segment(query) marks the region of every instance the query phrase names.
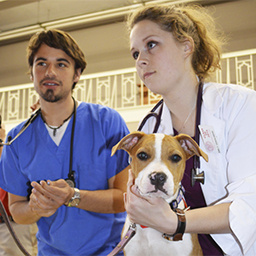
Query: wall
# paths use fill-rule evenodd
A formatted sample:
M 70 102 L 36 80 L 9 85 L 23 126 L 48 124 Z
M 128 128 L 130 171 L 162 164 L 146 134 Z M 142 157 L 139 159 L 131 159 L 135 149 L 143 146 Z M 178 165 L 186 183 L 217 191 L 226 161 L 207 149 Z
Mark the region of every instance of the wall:
M 92 28 L 79 30 L 70 32 L 71 36 L 75 38 L 78 43 L 85 54 L 87 63 L 87 67 L 83 74 L 95 73 L 99 72 L 125 68 L 134 66 L 134 62 L 130 55 L 129 46 L 126 35 L 125 24 L 121 22 Z M 28 70 L 26 59 L 26 49 L 28 41 L 8 45 L 0 46 L 0 87 L 28 83 L 30 82 L 29 76 L 25 74 Z
M 69 32 L 77 41 L 85 53 L 88 64 L 85 74 L 107 71 L 117 69 L 133 67 L 134 62 L 130 55 L 128 39 L 125 27 L 125 23 L 122 22 Z M 237 51 L 247 49 L 256 48 L 256 17 L 255 13 L 256 7 L 256 0 L 239 0 L 241 1 L 229 2 L 209 7 L 217 22 L 229 37 L 229 42 L 225 47 L 224 52 Z M 27 71 L 26 54 L 25 50 L 27 45 L 27 41 L 8 45 L 0 46 L 0 87 L 21 84 L 30 82 L 29 77 L 26 73 Z
M 134 62 L 130 54 L 128 37 L 124 22 L 118 22 L 116 23 L 73 31 L 69 32 L 76 40 L 85 54 L 88 65 L 83 74 L 87 74 L 132 67 L 134 66 Z M 256 48 L 256 17 L 255 13 L 256 7 L 256 0 L 241 0 L 233 2 L 228 2 L 209 7 L 209 8 L 217 22 L 223 29 L 225 33 L 229 38 L 228 44 L 224 47 L 224 52 L 240 51 L 241 50 Z M 29 75 L 26 74 L 28 69 L 26 61 L 26 52 L 27 40 L 13 44 L 0 46 L 0 87 L 30 83 Z M 127 123 L 131 132 L 137 128 L 138 123 Z

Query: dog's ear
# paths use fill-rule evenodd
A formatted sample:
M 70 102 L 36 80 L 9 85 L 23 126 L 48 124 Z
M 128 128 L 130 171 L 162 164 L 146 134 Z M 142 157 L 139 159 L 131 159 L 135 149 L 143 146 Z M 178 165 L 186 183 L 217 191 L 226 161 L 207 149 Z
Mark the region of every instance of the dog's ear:
M 143 132 L 135 131 L 126 136 L 115 145 L 112 149 L 111 157 L 112 156 L 113 156 L 117 150 L 122 149 L 128 152 L 133 148 L 144 135 L 147 135 Z
M 198 145 L 189 135 L 184 134 L 180 134 L 174 137 L 175 138 L 179 141 L 179 142 L 184 151 L 185 151 L 187 159 L 188 159 L 194 155 L 201 156 L 205 159 L 204 160 L 208 162 L 208 155 L 202 151 Z

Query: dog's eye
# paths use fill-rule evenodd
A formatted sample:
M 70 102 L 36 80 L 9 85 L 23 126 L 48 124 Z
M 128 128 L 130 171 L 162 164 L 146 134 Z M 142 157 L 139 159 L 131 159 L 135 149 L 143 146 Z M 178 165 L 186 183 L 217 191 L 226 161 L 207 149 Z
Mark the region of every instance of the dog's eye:
M 137 156 L 140 160 L 144 161 L 148 159 L 149 158 L 148 154 L 145 153 L 145 152 L 141 152 L 137 154 Z
M 181 156 L 180 156 L 176 154 L 173 155 L 168 158 L 173 162 L 176 163 L 180 161 L 181 160 Z

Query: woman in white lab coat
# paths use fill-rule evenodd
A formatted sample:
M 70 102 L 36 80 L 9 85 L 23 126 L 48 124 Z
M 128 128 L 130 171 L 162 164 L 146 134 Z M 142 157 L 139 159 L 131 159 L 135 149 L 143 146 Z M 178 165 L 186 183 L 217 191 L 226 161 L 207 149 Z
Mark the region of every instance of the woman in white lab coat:
M 221 43 L 216 35 L 213 21 L 203 8 L 198 7 L 152 6 L 146 6 L 133 13 L 128 20 L 130 39 L 131 53 L 136 62 L 136 69 L 141 79 L 148 88 L 155 93 L 163 95 L 163 102 L 153 111 L 159 115 L 158 119 L 151 117 L 142 122 L 141 130 L 147 133 L 157 132 L 172 135 L 185 133 L 194 138 L 199 144 L 202 150 L 208 154 L 209 162 L 193 159 L 188 160 L 182 184 L 185 188 L 185 198 L 192 209 L 186 212 L 186 228 L 185 232 L 202 234 L 199 239 L 204 255 L 256 255 L 256 169 L 255 165 L 256 125 L 256 92 L 237 85 L 218 84 L 207 81 L 211 72 L 219 68 Z M 151 227 L 170 235 L 177 231 L 177 216 L 165 201 L 151 198 L 147 200 L 141 198 L 133 183 L 133 177 L 130 171 L 125 204 L 129 218 L 135 223 Z M 203 173 L 204 179 L 204 184 L 199 182 L 196 177 Z M 199 169 L 192 174 L 193 182 L 190 184 L 192 168 Z

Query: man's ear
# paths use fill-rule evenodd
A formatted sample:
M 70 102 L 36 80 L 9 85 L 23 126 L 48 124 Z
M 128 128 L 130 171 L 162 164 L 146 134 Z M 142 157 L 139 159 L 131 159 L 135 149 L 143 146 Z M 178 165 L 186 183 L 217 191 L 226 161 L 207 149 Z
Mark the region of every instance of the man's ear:
M 79 81 L 81 74 L 81 68 L 79 68 L 75 70 L 74 78 L 74 82 L 77 83 Z
M 33 83 L 34 78 L 31 72 L 30 77 L 30 79 Z

